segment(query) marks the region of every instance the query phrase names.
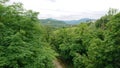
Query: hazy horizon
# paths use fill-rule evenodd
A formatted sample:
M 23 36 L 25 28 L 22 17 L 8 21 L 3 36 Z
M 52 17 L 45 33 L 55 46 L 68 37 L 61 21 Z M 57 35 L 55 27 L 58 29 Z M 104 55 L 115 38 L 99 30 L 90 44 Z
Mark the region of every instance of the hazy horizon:
M 61 20 L 77 20 L 82 18 L 86 18 L 97 19 L 106 14 L 109 8 L 113 8 L 120 9 L 120 3 L 119 5 L 120 1 L 118 0 L 30 0 L 32 1 L 28 0 L 30 1 L 26 0 L 9 0 L 12 2 L 10 3 L 15 2 L 19 2 L 23 3 L 24 8 L 33 10 L 34 11 L 38 12 L 40 13 L 38 17 L 38 18 L 42 19 L 51 18 Z

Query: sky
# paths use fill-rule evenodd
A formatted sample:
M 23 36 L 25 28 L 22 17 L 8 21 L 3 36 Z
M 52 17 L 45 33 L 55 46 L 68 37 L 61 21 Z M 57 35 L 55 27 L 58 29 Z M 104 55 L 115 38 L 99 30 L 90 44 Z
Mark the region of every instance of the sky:
M 40 12 L 39 13 L 38 19 L 39 18 L 41 19 L 52 18 L 60 20 L 77 20 L 82 18 L 86 18 L 97 19 L 106 14 L 109 8 L 113 8 L 120 9 L 120 0 L 10 0 L 11 4 L 13 2 L 19 2 L 23 3 L 23 6 L 24 8 L 29 10 L 30 9 L 34 11 Z

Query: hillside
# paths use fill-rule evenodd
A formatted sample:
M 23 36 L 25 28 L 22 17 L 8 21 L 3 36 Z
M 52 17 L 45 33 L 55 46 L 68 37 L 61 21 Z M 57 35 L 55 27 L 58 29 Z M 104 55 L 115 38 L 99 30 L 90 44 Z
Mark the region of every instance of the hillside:
M 54 19 L 49 18 L 47 19 L 40 19 L 41 24 L 50 26 L 57 27 L 64 27 L 68 25 L 69 24 L 67 24 L 63 21 L 56 20 Z

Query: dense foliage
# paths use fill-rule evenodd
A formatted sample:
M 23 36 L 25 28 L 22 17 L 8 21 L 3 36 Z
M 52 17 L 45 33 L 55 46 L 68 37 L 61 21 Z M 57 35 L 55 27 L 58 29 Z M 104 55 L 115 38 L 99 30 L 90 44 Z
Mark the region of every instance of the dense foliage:
M 1 0 L 0 5 L 0 68 L 51 68 L 53 67 L 53 63 L 52 62 L 54 58 L 54 54 L 52 50 L 50 48 L 46 42 L 42 41 L 43 37 L 43 33 L 45 33 L 41 30 L 43 29 L 40 24 L 38 19 L 37 18 L 37 12 L 34 12 L 30 10 L 25 10 L 22 8 L 22 4 L 18 3 L 17 3 L 10 5 L 6 5 L 5 2 L 2 2 Z M 5 1 L 6 0 L 2 0 L 4 1 Z
M 120 13 L 118 13 L 116 9 L 110 9 L 108 13 L 104 16 L 97 20 L 96 22 L 82 23 L 78 25 L 66 27 L 58 28 L 56 30 L 56 27 L 47 25 L 44 26 L 40 25 L 39 19 L 37 17 L 38 13 L 31 10 L 24 10 L 21 3 L 15 3 L 11 5 L 7 5 L 5 2 L 9 0 L 1 0 L 0 3 L 0 68 L 54 68 L 54 64 L 53 62 L 55 59 L 55 57 L 65 62 L 69 67 L 65 67 L 68 68 L 116 68 L 120 68 L 120 17 Z M 62 21 L 57 22 L 55 21 L 51 23 L 57 23 L 57 24 Z M 49 20 L 45 23 L 48 23 L 52 20 Z M 63 21 L 62 26 L 65 24 Z M 46 21 L 40 21 L 43 23 Z M 56 52 L 58 54 L 56 57 Z
M 62 28 L 53 32 L 53 36 L 51 38 L 51 44 L 54 50 L 56 50 L 57 53 L 59 53 L 59 57 L 67 62 L 72 63 L 74 68 L 119 68 L 120 66 L 120 42 L 119 44 L 120 38 L 120 29 L 119 31 L 120 25 L 120 13 L 115 13 L 113 9 L 108 12 L 112 11 L 113 13 L 108 14 L 100 18 L 100 19 L 93 23 L 92 22 L 88 23 L 82 23 L 74 27 L 64 28 Z

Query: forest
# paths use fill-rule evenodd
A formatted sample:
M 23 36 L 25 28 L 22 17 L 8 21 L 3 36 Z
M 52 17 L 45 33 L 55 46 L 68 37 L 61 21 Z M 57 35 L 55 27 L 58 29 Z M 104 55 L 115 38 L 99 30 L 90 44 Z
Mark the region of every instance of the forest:
M 83 22 L 79 24 L 71 26 L 66 24 L 66 26 L 62 26 L 57 28 L 53 26 L 41 24 L 43 23 L 38 18 L 38 14 L 40 13 L 31 10 L 27 10 L 23 8 L 22 3 L 15 3 L 11 5 L 7 5 L 6 2 L 9 0 L 0 0 L 0 68 L 56 68 L 54 62 L 57 59 L 64 64 L 64 68 L 120 68 L 120 12 L 116 9 L 111 8 L 107 11 L 109 12 L 103 16 L 99 19 L 98 19 L 94 22 L 90 21 L 86 22 Z

